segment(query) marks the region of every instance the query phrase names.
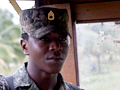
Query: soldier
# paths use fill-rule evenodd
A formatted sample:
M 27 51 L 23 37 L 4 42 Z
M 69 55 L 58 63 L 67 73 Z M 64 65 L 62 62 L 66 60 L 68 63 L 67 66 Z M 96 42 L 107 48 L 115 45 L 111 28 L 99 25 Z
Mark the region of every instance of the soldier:
M 69 45 L 68 41 L 68 37 L 72 37 L 71 36 L 68 29 L 68 15 L 67 10 L 63 9 L 59 9 L 47 7 L 42 7 L 40 8 L 36 8 L 24 10 L 20 12 L 20 16 L 21 34 L 21 46 L 24 54 L 28 56 L 28 62 L 25 62 L 23 66 L 20 67 L 12 76 L 6 77 L 0 76 L 0 90 L 9 90 L 10 87 L 11 89 L 12 90 L 79 90 L 81 89 L 77 86 L 75 86 L 64 81 L 61 74 L 60 73 L 61 70 L 68 53 Z

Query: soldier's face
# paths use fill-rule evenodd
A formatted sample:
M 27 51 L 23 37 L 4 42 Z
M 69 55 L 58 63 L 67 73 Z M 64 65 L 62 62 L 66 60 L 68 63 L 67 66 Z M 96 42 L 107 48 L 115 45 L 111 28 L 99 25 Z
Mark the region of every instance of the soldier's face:
M 61 71 L 59 70 L 61 70 L 65 60 L 66 59 L 69 47 L 67 37 L 67 35 L 63 33 L 59 32 L 52 32 L 48 34 L 42 37 L 43 38 L 36 39 L 29 37 L 29 39 L 27 43 L 28 52 L 29 58 L 29 62 L 33 65 L 31 65 L 32 67 L 37 69 L 38 70 L 44 71 L 48 73 L 57 73 Z

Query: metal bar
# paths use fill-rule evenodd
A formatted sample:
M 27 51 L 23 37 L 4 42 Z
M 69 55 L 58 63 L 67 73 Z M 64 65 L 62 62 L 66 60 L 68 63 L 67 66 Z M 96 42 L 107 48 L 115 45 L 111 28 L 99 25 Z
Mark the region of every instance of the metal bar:
M 18 14 L 18 16 L 20 12 L 21 10 L 21 9 L 15 0 L 9 0 L 9 1 L 12 5 Z

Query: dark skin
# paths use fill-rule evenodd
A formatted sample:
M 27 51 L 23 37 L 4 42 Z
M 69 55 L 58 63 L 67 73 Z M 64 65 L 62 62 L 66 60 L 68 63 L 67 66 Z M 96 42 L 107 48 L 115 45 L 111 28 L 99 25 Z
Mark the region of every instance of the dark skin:
M 69 47 L 67 37 L 67 35 L 61 32 L 50 32 L 50 33 L 38 39 L 35 39 L 30 37 L 28 38 L 30 39 L 26 40 L 21 39 L 21 46 L 24 54 L 27 55 L 28 55 L 29 59 L 28 60 L 27 70 L 30 76 L 33 80 L 38 86 L 39 87 L 46 90 L 53 90 L 57 83 L 57 78 L 58 74 L 61 70 L 65 60 L 66 59 Z

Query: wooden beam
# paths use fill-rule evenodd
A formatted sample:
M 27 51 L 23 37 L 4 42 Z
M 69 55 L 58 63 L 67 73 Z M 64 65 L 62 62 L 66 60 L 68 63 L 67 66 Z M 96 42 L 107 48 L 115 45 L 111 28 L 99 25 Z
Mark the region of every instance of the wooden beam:
M 107 1 L 120 1 L 120 0 L 50 0 L 51 2 L 54 2 L 50 4 L 55 4 L 56 3 L 56 4 L 65 3 L 67 2 L 70 3 L 71 1 L 72 3 L 88 3 L 88 2 L 107 2 Z M 16 1 L 35 1 L 35 0 L 16 0 Z M 41 0 L 43 2 L 44 1 L 44 2 L 47 2 L 48 0 Z M 56 2 L 57 2 L 57 3 Z
M 42 6 L 41 1 L 42 0 L 35 0 L 35 7 L 39 7 Z
M 113 1 L 111 2 L 107 2 L 91 3 L 75 4 L 73 6 L 75 18 L 78 24 L 79 23 L 90 22 L 94 22 L 107 21 L 120 20 L 120 1 Z
M 36 1 L 34 0 L 15 0 L 18 1 Z
M 77 37 L 76 30 L 76 22 L 73 22 L 72 20 L 72 25 L 73 29 L 72 27 L 73 31 L 72 29 L 73 37 L 73 41 L 74 45 L 73 43 L 74 53 L 74 60 L 75 66 L 76 80 L 76 85 L 80 86 L 78 85 L 80 85 L 79 79 L 80 77 L 79 72 L 79 68 L 78 57 L 78 53 L 77 44 L 77 40 L 76 35 Z
M 19 14 L 21 10 L 21 9 L 18 4 L 17 4 L 15 0 L 9 0 L 9 1 L 18 14 L 19 16 Z
M 108 0 L 104 0 L 108 2 L 104 2 L 88 3 L 81 3 L 79 2 L 91 1 L 89 2 L 96 1 L 104 1 L 102 0 L 36 0 L 36 7 L 38 7 L 42 5 L 48 5 L 48 4 L 50 5 L 54 3 L 67 2 L 67 1 L 72 2 L 74 2 L 70 4 L 73 4 L 73 12 L 77 23 L 95 22 L 109 21 L 120 20 L 120 0 L 114 0 L 116 1 Z M 33 0 L 23 0 L 26 1 L 35 1 Z M 76 3 L 78 2 L 78 4 L 74 4 Z

